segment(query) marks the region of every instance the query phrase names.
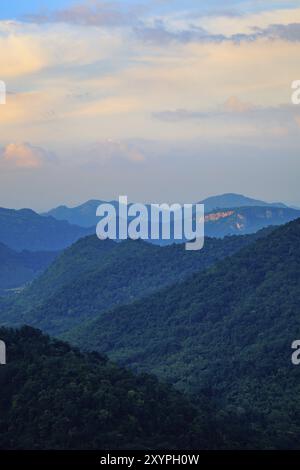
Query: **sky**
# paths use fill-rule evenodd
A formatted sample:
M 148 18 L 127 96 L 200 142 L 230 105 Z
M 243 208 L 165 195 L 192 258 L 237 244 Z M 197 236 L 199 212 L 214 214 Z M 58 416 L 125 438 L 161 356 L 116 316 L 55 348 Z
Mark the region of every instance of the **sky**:
M 28 207 L 42 211 L 61 204 L 74 205 L 96 198 L 109 200 L 125 194 L 134 202 L 195 202 L 215 193 L 236 192 L 262 199 L 300 205 L 299 183 L 300 171 L 300 105 L 291 104 L 292 82 L 300 79 L 300 1 L 230 0 L 226 2 L 218 0 L 125 0 L 121 1 L 75 0 L 28 1 L 2 0 L 0 12 L 0 79 L 6 83 L 6 105 L 0 105 L 0 206 L 17 208 Z

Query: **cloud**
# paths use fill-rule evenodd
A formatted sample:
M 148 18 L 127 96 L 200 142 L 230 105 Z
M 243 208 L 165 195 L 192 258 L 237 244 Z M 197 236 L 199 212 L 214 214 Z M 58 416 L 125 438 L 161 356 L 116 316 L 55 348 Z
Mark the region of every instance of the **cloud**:
M 157 20 L 154 26 L 150 27 L 142 24 L 134 29 L 136 36 L 145 42 L 164 45 L 171 42 L 186 43 L 192 42 L 205 43 L 210 43 L 231 42 L 238 43 L 255 41 L 264 38 L 270 40 L 274 40 L 281 39 L 290 42 L 300 42 L 300 23 L 286 24 L 272 24 L 265 28 L 260 28 L 253 26 L 251 32 L 247 33 L 242 32 L 228 35 L 211 33 L 200 26 L 191 25 L 189 29 L 170 30 L 161 20 Z
M 139 25 L 134 29 L 139 39 L 149 43 L 166 45 L 165 44 L 170 42 L 187 43 L 191 42 L 206 43 L 210 43 L 229 42 L 238 43 L 255 41 L 264 38 L 269 40 L 280 39 L 287 41 L 295 42 L 299 41 L 300 15 L 300 8 L 283 8 L 278 5 L 278 8 L 272 8 L 268 10 L 250 13 L 245 10 L 243 13 L 236 11 L 218 11 L 210 8 L 199 11 L 195 9 L 186 9 L 185 11 L 170 13 L 163 16 L 146 17 L 142 18 Z
M 45 150 L 39 147 L 34 146 L 28 143 L 10 143 L 6 145 L 2 151 L 0 161 L 4 166 L 9 168 L 24 169 L 35 169 L 40 167 L 51 160 L 51 154 Z
M 187 8 L 183 10 L 175 10 L 164 15 L 155 14 L 155 6 L 147 3 L 124 4 L 120 1 L 88 0 L 65 8 L 45 11 L 41 13 L 27 15 L 23 18 L 30 24 L 60 23 L 65 25 L 89 27 L 114 28 L 124 29 L 128 32 L 133 32 L 136 38 L 146 43 L 163 45 L 174 42 L 185 44 L 190 42 L 207 43 L 232 42 L 237 43 L 249 41 L 255 41 L 261 38 L 274 39 L 282 39 L 288 41 L 300 41 L 300 10 L 296 8 L 273 8 L 269 10 L 252 13 L 241 12 L 237 10 L 218 10 L 210 8 L 195 9 Z
M 120 2 L 112 2 L 96 0 L 74 5 L 68 8 L 51 11 L 45 13 L 26 15 L 25 19 L 28 21 L 38 23 L 65 23 L 77 25 L 90 26 L 117 27 L 132 24 L 136 18 L 135 10 L 131 8 L 125 8 Z
M 202 120 L 208 118 L 216 117 L 220 117 L 229 114 L 238 113 L 238 114 L 250 112 L 255 110 L 256 108 L 253 104 L 245 102 L 241 100 L 235 96 L 231 96 L 226 100 L 224 104 L 217 109 L 213 111 L 203 112 L 184 109 L 178 109 L 173 111 L 169 110 L 158 112 L 152 113 L 152 118 L 167 122 L 177 122 L 189 120 Z
M 235 96 L 232 96 L 228 98 L 224 104 L 224 107 L 225 111 L 236 113 L 243 113 L 254 110 L 255 108 L 254 104 L 244 102 Z
M 295 121 L 298 127 L 300 128 L 300 115 L 296 116 L 295 117 Z
M 35 40 L 31 34 L 18 34 L 16 30 L 17 28 L 15 24 L 7 25 L 0 24 L 0 48 L 1 52 L 0 73 L 1 78 L 12 77 L 34 73 L 42 68 L 46 63 L 42 47 Z
M 134 112 L 140 109 L 140 102 L 136 98 L 129 96 L 116 96 L 114 97 L 108 97 L 99 101 L 94 99 L 94 100 L 87 103 L 81 104 L 80 102 L 80 106 L 74 110 L 70 112 L 70 116 L 83 117 L 88 117 L 103 116 L 118 115 L 127 114 L 131 112 Z
M 193 122 L 199 130 L 209 132 L 210 128 L 215 139 L 228 136 L 245 137 L 257 137 L 264 135 L 266 139 L 270 137 L 282 138 L 294 136 L 296 139 L 299 135 L 300 120 L 299 113 L 299 108 L 291 104 L 283 104 L 275 106 L 256 106 L 248 102 L 245 102 L 234 96 L 232 96 L 225 101 L 221 106 L 212 111 L 204 112 L 194 110 L 180 109 L 172 111 L 165 111 L 153 113 L 152 117 L 163 122 L 176 124 L 178 125 L 187 122 Z M 193 127 L 190 123 L 189 127 Z
M 95 4 L 84 9 L 49 13 L 35 22 L 0 22 L 0 48 L 2 55 L 0 78 L 6 81 L 8 91 L 15 93 L 7 96 L 7 105 L 0 108 L 0 124 L 5 143 L 12 142 L 0 153 L 0 172 L 2 197 L 6 186 L 8 194 L 12 180 L 18 189 L 27 178 L 36 179 L 36 168 L 44 184 L 48 181 L 49 194 L 53 194 L 53 182 L 59 180 L 64 192 L 71 174 L 79 187 L 124 189 L 124 175 L 128 174 L 131 187 L 137 184 L 133 177 L 140 172 L 141 192 L 150 176 L 165 178 L 170 172 L 164 162 L 168 153 L 177 188 L 191 186 L 181 184 L 190 150 L 188 143 L 198 139 L 199 145 L 193 154 L 195 162 L 202 158 L 206 164 L 205 145 L 209 143 L 216 148 L 216 155 L 230 161 L 230 145 L 242 142 L 245 149 L 263 149 L 271 148 L 269 163 L 274 155 L 275 143 L 281 156 L 283 167 L 292 147 L 299 149 L 300 128 L 299 107 L 281 107 L 280 103 L 291 103 L 291 82 L 299 78 L 299 58 L 298 25 L 300 21 L 300 8 L 296 11 L 279 10 L 238 16 L 200 16 L 178 12 L 159 17 L 137 12 L 130 18 L 110 2 L 111 15 L 108 14 L 108 1 L 101 16 L 99 1 L 97 17 Z M 170 152 L 150 149 L 132 142 L 142 140 L 170 143 Z M 53 149 L 61 156 L 59 169 L 46 163 L 48 152 L 34 146 Z M 24 184 L 24 191 L 37 191 L 33 184 Z M 273 168 L 270 162 L 269 178 L 273 177 Z M 22 171 L 1 171 L 3 169 L 26 169 Z M 88 177 L 83 178 L 85 162 Z M 167 180 L 163 188 L 171 186 Z M 99 142 L 91 148 L 90 142 Z M 216 177 L 213 168 L 211 178 Z M 225 170 L 231 166 L 224 163 Z
M 292 23 L 287 25 L 283 24 L 273 24 L 268 27 L 264 29 L 258 29 L 255 35 L 257 37 L 261 36 L 266 37 L 273 40 L 276 39 L 281 39 L 292 42 L 300 42 L 300 23 Z
M 13 79 L 21 77 L 27 77 L 31 75 L 45 72 L 50 75 L 50 71 L 60 68 L 60 74 L 67 74 L 68 70 L 73 68 L 73 74 L 82 67 L 108 59 L 117 51 L 121 49 L 123 43 L 120 34 L 115 34 L 111 31 L 87 28 L 82 28 L 81 26 L 60 24 L 42 25 L 12 21 L 8 22 L 0 21 L 0 48 L 1 52 L 0 73 L 1 80 Z M 18 88 L 23 85 L 20 79 L 17 83 Z
M 97 142 L 92 145 L 88 151 L 89 157 L 93 159 L 94 162 L 98 161 L 103 162 L 109 162 L 113 160 L 124 160 L 133 163 L 143 163 L 145 160 L 145 156 L 142 150 L 136 145 L 134 143 L 116 140 L 108 139 L 106 140 Z
M 168 110 L 157 112 L 152 113 L 153 118 L 156 119 L 167 122 L 177 122 L 189 120 L 202 119 L 206 118 L 210 116 L 210 113 L 206 113 L 198 111 L 193 111 L 185 109 L 177 109 L 173 111 L 172 110 Z
M 168 29 L 162 20 L 156 20 L 153 26 L 148 26 L 142 23 L 133 29 L 138 39 L 148 43 L 161 44 L 161 45 L 173 42 L 187 43 L 190 42 L 220 42 L 226 38 L 222 35 L 212 35 L 203 28 L 199 26 L 193 26 L 189 29 L 173 30 Z
M 171 139 L 174 128 L 161 122 L 187 122 L 191 124 L 177 128 L 176 139 L 194 138 L 196 134 L 223 136 L 224 122 L 220 119 L 228 117 L 239 128 L 239 116 L 243 114 L 242 122 L 249 118 L 253 127 L 254 110 L 249 109 L 249 101 L 258 105 L 254 107 L 274 108 L 280 103 L 290 102 L 292 80 L 297 79 L 299 74 L 299 65 L 295 59 L 299 54 L 299 43 L 280 39 L 269 41 L 260 33 L 279 18 L 273 13 L 260 21 L 258 16 L 212 18 L 196 25 L 197 18 L 182 19 L 181 14 L 174 18 L 150 19 L 145 26 L 152 33 L 157 34 L 157 42 L 140 41 L 127 27 L 108 30 L 101 28 L 92 28 L 70 23 L 51 24 L 15 23 L 7 25 L 0 21 L 0 43 L 8 59 L 0 68 L 0 78 L 4 77 L 9 90 L 16 93 L 8 97 L 6 106 L 1 107 L 0 122 L 7 142 L 19 141 L 42 142 L 46 149 L 50 141 L 56 147 L 65 141 L 72 147 L 74 143 L 104 140 L 108 137 L 118 140 L 139 138 L 154 139 Z M 227 40 L 217 42 L 201 42 L 201 38 L 211 34 L 229 37 L 233 34 L 260 34 L 258 41 L 242 41 L 238 43 Z M 14 71 L 12 67 L 21 63 L 23 50 L 16 47 L 23 43 L 24 38 L 24 43 L 37 60 L 31 72 Z M 14 79 L 6 80 L 3 74 L 10 56 L 20 59 L 10 63 Z M 282 21 L 290 21 L 290 15 L 283 14 Z M 258 24 L 260 31 L 251 29 L 253 24 Z M 298 16 L 294 13 L 296 22 L 300 17 L 300 8 Z M 1 43 L 6 37 L 9 41 Z

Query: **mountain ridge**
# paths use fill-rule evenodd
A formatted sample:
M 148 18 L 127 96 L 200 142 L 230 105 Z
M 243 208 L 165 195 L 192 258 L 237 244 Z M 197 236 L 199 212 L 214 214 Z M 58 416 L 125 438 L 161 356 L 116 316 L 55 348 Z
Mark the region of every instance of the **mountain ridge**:
M 119 202 L 115 201 L 106 201 L 99 199 L 91 199 L 76 206 L 70 207 L 66 205 L 62 205 L 52 209 L 42 214 L 43 215 L 50 215 L 60 220 L 65 220 L 80 226 L 87 227 L 96 226 L 98 219 L 96 216 L 96 210 L 99 205 L 105 203 L 113 204 L 116 208 Z M 225 194 L 209 197 L 199 202 L 206 205 L 205 211 L 208 212 L 218 209 L 228 208 L 236 208 L 248 206 L 272 207 L 287 208 L 289 207 L 282 203 L 271 203 L 247 197 L 239 194 L 231 193 L 225 193 Z
M 233 193 L 224 193 L 224 194 L 213 196 L 208 197 L 200 202 L 206 206 L 207 212 L 213 211 L 217 209 L 245 207 L 257 206 L 258 207 L 271 207 L 288 208 L 287 205 L 280 202 L 268 202 L 248 197 L 241 194 Z
M 0 450 L 62 450 L 153 449 L 175 449 L 199 447 L 206 448 L 214 444 L 214 440 L 208 437 L 211 424 L 209 412 L 202 406 L 202 416 L 188 398 L 149 375 L 136 375 L 110 362 L 106 358 L 95 353 L 85 354 L 67 344 L 44 335 L 38 330 L 26 326 L 18 330 L 7 329 L 0 327 L 0 336 L 7 346 L 8 360 L 6 365 L 0 367 L 0 406 L 1 410 L 0 423 Z M 210 432 L 214 434 L 216 442 L 222 440 L 212 428 Z
M 101 351 L 119 363 L 136 371 L 148 371 L 173 384 L 179 389 L 195 393 L 203 387 L 211 387 L 218 398 L 228 407 L 250 409 L 254 406 L 266 415 L 270 413 L 270 420 L 276 420 L 276 413 L 284 414 L 279 433 L 284 434 L 286 421 L 291 420 L 291 428 L 297 428 L 297 421 L 288 417 L 289 413 L 300 413 L 300 401 L 293 402 L 294 389 L 300 390 L 300 369 L 291 364 L 291 344 L 300 334 L 299 310 L 300 306 L 300 218 L 281 227 L 214 265 L 204 272 L 191 275 L 189 279 L 173 285 L 133 303 L 113 309 L 68 333 L 65 338 L 79 346 Z
M 82 227 L 71 225 L 66 221 L 58 221 L 52 217 L 44 217 L 29 209 L 16 210 L 12 209 L 0 208 L 0 242 L 17 251 L 27 250 L 32 251 L 59 251 L 69 246 L 81 237 L 91 234 L 94 231 Z
M 32 252 L 24 250 L 21 252 L 17 252 L 10 248 L 0 242 L 0 294 L 13 289 L 21 288 L 36 277 L 51 264 L 60 252 Z
M 163 247 L 156 246 L 145 242 L 128 240 L 118 244 L 110 240 L 100 241 L 95 235 L 80 240 L 63 252 L 47 270 L 17 297 L 11 300 L 12 306 L 0 308 L 0 319 L 6 324 L 30 324 L 52 334 L 61 334 L 77 324 L 93 317 L 116 305 L 129 302 L 182 279 L 195 272 L 206 269 L 220 259 L 232 254 L 261 236 L 265 236 L 273 228 L 269 228 L 253 235 L 239 237 L 235 236 L 219 239 L 206 238 L 204 248 L 197 252 L 186 251 L 184 245 L 174 245 Z

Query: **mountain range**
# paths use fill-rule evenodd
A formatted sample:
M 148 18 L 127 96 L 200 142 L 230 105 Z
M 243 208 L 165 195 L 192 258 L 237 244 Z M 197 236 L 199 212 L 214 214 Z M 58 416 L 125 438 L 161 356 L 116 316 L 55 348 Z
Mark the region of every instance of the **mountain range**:
M 95 235 L 80 240 L 62 253 L 46 271 L 18 296 L 6 300 L 6 307 L 0 311 L 0 320 L 8 325 L 29 324 L 55 335 L 62 334 L 85 320 L 91 319 L 110 308 L 131 302 L 163 287 L 184 279 L 190 274 L 207 269 L 219 260 L 231 255 L 258 238 L 266 235 L 271 229 L 265 229 L 257 234 L 246 236 L 234 236 L 221 239 L 206 239 L 204 248 L 196 252 L 186 251 L 184 245 L 175 245 L 164 247 L 155 246 L 142 241 L 124 241 L 118 244 L 110 240 L 100 241 Z
M 193 274 L 183 282 L 169 286 L 142 299 L 104 312 L 96 319 L 82 324 L 74 330 L 65 335 L 66 339 L 85 349 L 96 350 L 107 355 L 120 364 L 136 371 L 153 373 L 161 379 L 190 394 L 196 394 L 203 389 L 209 389 L 217 402 L 225 411 L 251 418 L 253 427 L 258 416 L 260 424 L 256 431 L 260 436 L 260 444 L 265 448 L 297 448 L 300 428 L 300 370 L 291 363 L 291 343 L 300 336 L 299 304 L 300 292 L 300 218 L 257 240 L 203 272 Z
M 300 337 L 299 303 L 300 293 L 300 219 L 290 208 L 254 205 L 240 208 L 217 208 L 206 214 L 208 230 L 212 223 L 219 238 L 206 237 L 204 248 L 197 252 L 185 251 L 183 243 L 162 247 L 139 241 L 101 241 L 94 235 L 79 239 L 61 253 L 33 253 L 18 251 L 0 244 L 0 279 L 8 281 L 15 268 L 26 277 L 30 266 L 33 274 L 44 271 L 18 294 L 0 298 L 0 338 L 7 342 L 11 365 L 0 369 L 0 384 L 10 384 L 0 389 L 0 448 L 87 448 L 130 448 L 131 444 L 138 448 L 214 448 L 299 449 L 300 415 L 300 368 L 292 364 L 292 343 Z M 244 235 L 255 224 L 264 225 L 266 219 L 281 226 L 264 228 L 256 233 Z M 49 338 L 31 327 L 39 328 L 75 346 Z M 52 223 L 71 224 L 35 214 L 33 220 L 50 219 Z M 19 327 L 25 324 L 32 326 L 12 331 L 9 326 Z M 285 224 L 287 213 L 293 220 Z M 226 232 L 240 234 L 223 237 Z M 166 419 L 170 412 L 174 420 Z M 33 230 L 34 240 L 38 231 Z
M 300 400 L 296 396 L 300 390 L 300 370 L 291 363 L 291 343 L 300 336 L 299 310 L 300 306 L 300 218 L 255 241 L 230 257 L 226 258 L 204 272 L 194 274 L 181 283 L 177 283 L 136 302 L 113 309 L 101 315 L 97 319 L 82 325 L 66 335 L 67 339 L 84 348 L 101 351 L 120 363 L 139 371 L 148 371 L 190 393 L 196 393 L 202 388 L 211 388 L 226 408 L 241 409 L 241 413 L 252 408 L 264 412 L 266 422 L 273 426 L 279 414 L 285 418 L 276 423 L 278 435 L 283 436 L 288 422 L 291 430 L 290 440 L 295 439 L 295 429 L 299 433 Z
M 31 281 L 45 270 L 54 260 L 58 256 L 58 252 L 33 252 L 27 251 L 17 252 L 8 247 L 0 242 L 0 294 L 15 289 L 20 288 Z
M 254 206 L 250 207 L 243 207 L 218 210 L 217 209 L 205 216 L 205 235 L 213 237 L 223 237 L 229 235 L 249 234 L 254 233 L 265 227 L 282 225 L 300 217 L 300 211 L 295 209 L 272 207 L 261 207 Z
M 259 207 L 269 207 L 288 208 L 288 206 L 282 203 L 278 202 L 268 202 L 248 197 L 240 194 L 230 193 L 225 193 L 225 194 L 213 196 L 206 198 L 200 202 L 205 205 L 206 212 L 214 211 L 220 209 L 238 208 L 245 207 L 250 207 L 254 206 Z
M 95 232 L 91 229 L 88 229 L 70 224 L 65 221 L 58 221 L 52 217 L 44 217 L 29 209 L 14 210 L 10 209 L 0 208 L 0 242 L 17 251 L 27 250 L 32 251 L 56 251 L 61 250 L 69 246 L 80 238 Z
M 300 217 L 300 210 L 288 207 L 282 203 L 270 203 L 236 194 L 229 193 L 223 195 L 210 197 L 200 202 L 205 205 L 205 235 L 212 237 L 223 237 L 229 235 L 247 234 L 254 233 L 263 228 L 272 225 L 280 225 Z M 84 227 L 95 227 L 101 218 L 96 217 L 96 211 L 99 205 L 106 202 L 99 200 L 90 200 L 83 204 L 76 207 L 70 208 L 66 206 L 61 206 L 48 212 L 46 215 Z M 148 240 L 155 244 L 166 245 L 172 243 L 182 243 L 186 239 L 175 240 L 172 234 L 170 240 L 164 240 L 162 237 L 157 241 Z M 108 202 L 115 207 L 118 217 L 118 203 L 115 201 Z M 173 228 L 173 221 L 171 217 L 171 223 Z M 173 229 L 171 229 L 171 234 L 173 233 Z
M 23 250 L 33 251 L 57 251 L 65 249 L 81 238 L 95 233 L 95 225 L 100 219 L 96 217 L 96 209 L 101 201 L 94 200 L 72 209 L 67 208 L 63 206 L 44 215 L 40 215 L 29 209 L 16 210 L 0 208 L 0 242 L 10 248 L 19 252 Z M 250 234 L 270 225 L 281 225 L 300 217 L 300 210 L 288 208 L 279 203 L 267 203 L 232 194 L 226 194 L 222 196 L 217 196 L 203 201 L 207 207 L 205 219 L 205 235 L 211 237 L 217 237 L 221 238 L 230 235 Z M 164 245 L 186 242 L 185 238 L 175 240 L 173 234 L 173 225 L 174 221 L 171 217 L 171 238 L 165 241 L 162 237 L 158 240 L 147 240 L 155 244 Z M 239 204 L 233 208 L 230 204 Z M 116 207 L 118 203 L 112 202 Z M 162 222 L 160 226 L 162 231 Z M 151 222 L 150 218 L 149 227 Z
M 57 207 L 43 214 L 46 216 L 51 216 L 59 220 L 64 220 L 72 224 L 84 227 L 95 227 L 99 219 L 96 215 L 96 211 L 99 205 L 107 202 L 115 207 L 119 206 L 117 201 L 106 201 L 94 199 L 74 207 L 70 207 L 63 205 Z M 213 196 L 198 202 L 205 205 L 205 211 L 208 213 L 220 209 L 225 209 L 246 207 L 250 207 L 254 206 L 259 207 L 276 207 L 284 209 L 288 208 L 284 203 L 270 203 L 241 195 L 232 193 L 228 193 L 221 195 Z

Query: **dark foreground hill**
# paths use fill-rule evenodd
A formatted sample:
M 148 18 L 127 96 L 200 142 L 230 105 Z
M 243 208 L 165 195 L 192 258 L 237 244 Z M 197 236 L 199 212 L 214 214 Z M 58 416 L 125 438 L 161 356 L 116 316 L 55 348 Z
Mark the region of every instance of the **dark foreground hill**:
M 0 208 L 0 242 L 17 251 L 27 250 L 32 251 L 56 251 L 64 249 L 69 246 L 80 238 L 92 233 L 93 229 L 88 229 L 70 224 L 65 221 L 59 221 L 51 217 L 44 217 L 29 209 L 16 210 Z
M 0 294 L 9 290 L 19 288 L 23 286 L 43 272 L 54 260 L 58 256 L 58 252 L 33 252 L 27 251 L 17 252 L 13 250 L 1 243 L 0 244 Z
M 169 386 L 161 384 L 151 375 L 135 375 L 111 363 L 105 358 L 96 353 L 84 354 L 66 344 L 43 335 L 37 330 L 27 327 L 17 330 L 0 328 L 0 338 L 7 343 L 7 365 L 0 367 L 0 449 L 12 450 L 25 449 L 93 449 L 97 450 L 106 449 L 203 449 L 221 445 L 221 435 L 212 422 L 209 407 L 203 404 L 201 413 L 185 398 Z
M 126 241 L 119 244 L 109 240 L 101 241 L 95 236 L 82 239 L 68 249 L 27 289 L 12 301 L 12 305 L 2 309 L 0 316 L 1 322 L 9 325 L 28 324 L 38 327 L 49 333 L 57 335 L 65 332 L 86 320 L 94 318 L 106 310 L 142 297 L 163 287 L 184 279 L 190 274 L 206 269 L 221 259 L 234 253 L 260 236 L 265 236 L 266 232 L 262 232 L 256 235 L 240 237 L 230 237 L 220 240 L 207 238 L 203 249 L 197 252 L 186 251 L 184 245 L 175 245 L 167 247 L 154 246 L 142 241 Z
M 262 414 L 270 441 L 284 447 L 296 445 L 300 431 L 300 368 L 291 363 L 291 343 L 300 337 L 300 219 L 280 228 L 205 272 L 191 276 L 189 280 L 165 289 L 135 303 L 112 310 L 68 335 L 68 339 L 82 347 L 96 349 L 105 353 L 118 362 L 139 371 L 149 371 L 174 384 L 179 389 L 194 392 L 204 387 L 211 388 L 225 408 L 244 414 L 250 412 Z

